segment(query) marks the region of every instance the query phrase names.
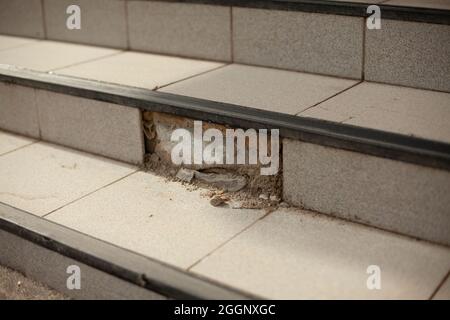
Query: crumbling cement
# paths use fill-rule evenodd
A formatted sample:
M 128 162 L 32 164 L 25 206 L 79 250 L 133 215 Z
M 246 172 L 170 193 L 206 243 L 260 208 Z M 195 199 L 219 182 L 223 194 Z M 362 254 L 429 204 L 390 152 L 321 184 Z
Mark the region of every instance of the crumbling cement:
M 198 164 L 176 166 L 172 163 L 171 156 L 172 149 L 177 143 L 171 141 L 172 132 L 178 128 L 182 128 L 193 132 L 194 120 L 187 118 L 160 113 L 143 111 L 143 123 L 147 153 L 144 168 L 172 180 L 178 181 L 193 188 L 200 187 L 208 189 L 203 196 L 211 198 L 211 204 L 216 206 L 227 205 L 233 208 L 272 208 L 278 206 L 281 200 L 282 190 L 282 167 L 276 175 L 260 175 L 261 164 L 249 165 L 235 165 L 223 164 L 218 165 Z M 203 131 L 212 128 L 217 129 L 225 134 L 225 130 L 231 128 L 227 126 L 203 122 Z M 248 158 L 248 140 L 246 146 L 246 153 Z M 209 143 L 204 142 L 204 147 Z M 281 150 L 278 151 L 281 158 Z

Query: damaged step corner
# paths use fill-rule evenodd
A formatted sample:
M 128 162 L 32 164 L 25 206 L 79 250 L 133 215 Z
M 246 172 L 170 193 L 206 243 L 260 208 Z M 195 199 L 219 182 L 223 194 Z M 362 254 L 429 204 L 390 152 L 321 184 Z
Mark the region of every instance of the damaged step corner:
M 195 121 L 194 119 L 166 114 L 157 112 L 143 111 L 143 127 L 145 140 L 146 154 L 144 165 L 144 169 L 166 178 L 179 181 L 191 188 L 201 187 L 207 189 L 204 196 L 210 198 L 211 205 L 216 206 L 228 205 L 233 208 L 252 208 L 259 209 L 263 208 L 272 210 L 280 205 L 287 206 L 281 199 L 282 193 L 282 186 L 281 145 L 278 141 L 273 143 L 277 152 L 272 153 L 272 137 L 268 136 L 266 140 L 261 142 L 268 146 L 266 155 L 278 159 L 269 164 L 278 166 L 276 174 L 263 174 L 268 165 L 263 165 L 260 160 L 250 162 L 251 150 L 255 151 L 250 137 L 246 136 L 242 141 L 235 137 L 226 139 L 231 131 L 235 132 L 239 129 L 212 123 Z M 221 160 L 213 162 L 205 158 L 203 162 L 196 161 L 195 148 L 201 148 L 203 155 L 207 154 L 216 138 L 211 138 L 211 132 L 224 137 L 220 143 L 214 145 L 219 148 L 212 151 L 216 160 L 220 159 L 214 152 L 222 151 Z M 172 151 L 183 142 L 182 135 L 187 139 L 192 138 L 186 147 L 191 147 L 190 160 L 179 164 L 174 162 L 172 158 Z M 226 154 L 232 149 L 227 149 L 227 143 L 233 145 L 233 156 L 235 161 L 231 163 Z M 245 164 L 238 164 L 238 150 L 245 151 Z M 252 132 L 241 130 L 244 134 Z M 260 135 L 255 139 L 260 142 Z M 198 135 L 200 129 L 202 135 Z

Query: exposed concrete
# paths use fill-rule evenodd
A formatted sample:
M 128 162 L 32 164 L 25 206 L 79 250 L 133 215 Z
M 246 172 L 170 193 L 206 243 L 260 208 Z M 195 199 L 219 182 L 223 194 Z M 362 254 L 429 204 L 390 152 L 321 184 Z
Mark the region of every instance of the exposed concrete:
M 178 128 L 183 128 L 189 131 L 193 136 L 194 124 L 194 120 L 187 118 L 160 113 L 148 112 L 143 112 L 145 138 L 147 151 L 146 164 L 146 168 L 160 175 L 172 178 L 175 178 L 180 168 L 185 168 L 195 170 L 200 173 L 192 176 L 192 180 L 197 184 L 203 187 L 212 186 L 206 182 L 209 179 L 201 179 L 200 176 L 206 176 L 203 174 L 216 174 L 218 178 L 225 176 L 231 176 L 235 175 L 238 182 L 244 177 L 247 181 L 246 186 L 238 196 L 236 200 L 242 201 L 247 204 L 241 203 L 243 207 L 258 207 L 270 205 L 278 202 L 281 197 L 281 160 L 278 174 L 274 175 L 261 175 L 261 164 L 246 164 L 242 165 L 230 164 L 196 164 L 176 166 L 171 159 L 171 153 L 172 149 L 178 142 L 171 142 L 171 135 L 174 130 Z M 220 130 L 225 136 L 225 130 L 230 128 L 226 126 L 203 122 L 203 130 L 210 128 Z M 258 197 L 262 194 L 267 195 L 267 201 Z M 248 161 L 248 141 L 246 141 L 246 153 Z M 203 147 L 207 146 L 209 142 L 203 142 Z M 217 191 L 227 191 L 219 187 Z M 273 199 L 278 199 L 275 201 L 270 201 L 270 195 Z M 182 178 L 181 181 L 187 181 Z M 237 141 L 234 142 L 236 147 Z

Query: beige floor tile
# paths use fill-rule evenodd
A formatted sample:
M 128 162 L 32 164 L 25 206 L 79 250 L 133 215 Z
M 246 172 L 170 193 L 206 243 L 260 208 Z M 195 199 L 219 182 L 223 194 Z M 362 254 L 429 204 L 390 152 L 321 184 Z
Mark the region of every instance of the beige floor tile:
M 274 69 L 233 64 L 191 79 L 168 86 L 160 90 L 160 91 L 240 105 L 266 110 L 291 114 L 295 114 L 336 94 L 357 83 L 357 81 L 336 78 Z
M 8 64 L 39 71 L 49 71 L 60 68 L 103 57 L 119 52 L 118 50 L 81 45 L 49 41 L 39 41 L 37 43 L 4 51 L 0 51 L 0 64 Z
M 36 141 L 35 140 L 17 135 L 1 131 L 0 132 L 0 156 L 2 155 L 23 147 L 32 143 Z
M 364 82 L 354 87 L 349 90 L 310 109 L 299 114 L 300 116 L 311 117 L 340 122 L 371 128 L 446 142 L 450 142 L 450 93 L 446 93 Z
M 31 44 L 37 42 L 38 40 L 27 38 L 8 36 L 4 35 L 0 35 L 0 50 L 4 50 L 22 46 L 29 44 Z
M 221 63 L 212 62 L 188 59 L 151 54 L 132 52 L 127 52 L 103 59 L 60 70 L 56 73 L 67 75 L 126 85 L 151 89 L 169 84 L 222 66 Z
M 133 172 L 137 168 L 106 159 L 40 142 L 0 157 L 0 201 L 40 216 L 44 215 L 62 206 L 121 178 Z
M 262 216 L 262 211 L 256 210 L 243 210 L 215 207 L 211 206 L 208 199 L 201 196 L 201 190 L 189 191 L 179 183 L 166 181 L 165 179 L 148 173 L 138 172 L 116 183 L 49 215 L 48 219 L 103 240 L 185 269 L 213 250 Z
M 433 299 L 436 300 L 450 300 L 450 277 L 448 277 L 442 286 L 441 286 L 436 294 Z
M 192 271 L 267 298 L 309 299 L 428 299 L 450 266 L 450 252 L 448 248 L 440 247 L 391 234 L 385 232 L 306 212 L 286 209 L 271 214 L 257 223 L 198 264 Z M 367 286 L 368 277 L 374 274 L 367 274 L 368 267 L 377 265 L 380 269 L 381 290 L 369 290 Z

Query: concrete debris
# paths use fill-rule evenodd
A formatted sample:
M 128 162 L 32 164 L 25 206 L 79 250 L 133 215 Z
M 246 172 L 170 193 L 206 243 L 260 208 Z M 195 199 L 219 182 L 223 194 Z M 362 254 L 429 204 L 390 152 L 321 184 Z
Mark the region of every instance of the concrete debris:
M 176 176 L 179 180 L 190 183 L 193 179 L 195 175 L 195 171 L 193 170 L 191 170 L 182 168 L 177 172 Z
M 270 201 L 275 202 L 280 202 L 280 198 L 279 197 L 275 195 L 271 195 L 270 197 Z
M 243 189 L 247 184 L 246 178 L 242 176 L 231 174 L 209 173 L 203 173 L 195 170 L 195 178 L 200 181 L 211 185 L 226 192 L 236 192 Z
M 247 184 L 246 178 L 235 174 L 221 173 L 205 173 L 198 171 L 184 168 L 180 168 L 177 173 L 175 177 L 182 181 L 190 183 L 195 178 L 197 181 L 205 183 L 212 186 L 225 192 L 236 192 L 243 189 Z
M 229 198 L 220 195 L 216 195 L 218 196 L 214 196 L 210 201 L 210 204 L 215 207 L 224 206 L 229 200 Z
M 268 195 L 264 194 L 260 194 L 259 197 L 259 199 L 266 200 L 270 199 L 269 198 Z

